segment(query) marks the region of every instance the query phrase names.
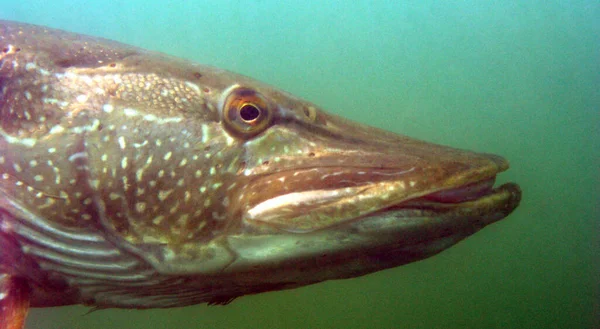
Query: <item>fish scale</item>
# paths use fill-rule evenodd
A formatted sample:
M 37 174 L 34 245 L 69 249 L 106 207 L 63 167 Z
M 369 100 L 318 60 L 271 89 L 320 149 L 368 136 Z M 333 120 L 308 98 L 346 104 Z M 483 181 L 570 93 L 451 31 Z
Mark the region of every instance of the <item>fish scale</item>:
M 240 296 L 303 286 L 333 279 L 351 278 L 431 257 L 511 213 L 519 204 L 522 190 L 512 182 L 493 188 L 495 176 L 509 167 L 507 161 L 499 156 L 472 152 L 429 143 L 346 120 L 283 91 L 241 75 L 102 39 L 21 23 L 0 21 L 0 329 L 21 327 L 27 308 L 82 304 L 98 308 L 138 308 L 175 307 L 199 303 L 226 304 Z

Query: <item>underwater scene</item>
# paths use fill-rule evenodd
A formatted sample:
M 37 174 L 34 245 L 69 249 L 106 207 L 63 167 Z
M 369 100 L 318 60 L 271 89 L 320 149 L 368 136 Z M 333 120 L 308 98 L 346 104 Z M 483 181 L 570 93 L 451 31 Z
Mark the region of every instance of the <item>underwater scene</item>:
M 262 81 L 315 104 L 331 113 L 368 125 L 437 144 L 502 156 L 510 162 L 510 169 L 498 175 L 497 183 L 518 182 L 522 191 L 522 201 L 513 213 L 433 257 L 354 278 L 328 281 L 302 287 L 239 297 L 226 306 L 205 304 L 163 309 L 97 309 L 81 305 L 30 309 L 25 329 L 189 328 L 461 328 L 600 328 L 600 6 L 597 1 L 463 1 L 459 2 L 421 1 L 213 1 L 84 1 L 0 0 L 0 19 L 33 24 L 105 38 L 232 71 Z

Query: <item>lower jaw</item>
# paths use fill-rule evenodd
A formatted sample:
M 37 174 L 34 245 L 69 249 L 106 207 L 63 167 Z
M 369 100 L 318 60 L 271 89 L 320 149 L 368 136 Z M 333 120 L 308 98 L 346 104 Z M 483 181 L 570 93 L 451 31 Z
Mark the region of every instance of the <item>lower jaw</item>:
M 445 201 L 438 201 L 430 196 L 426 196 L 406 201 L 393 208 L 408 208 L 424 210 L 443 211 L 450 211 L 460 209 L 471 210 L 496 209 L 509 209 L 512 211 L 519 203 L 521 196 L 521 191 L 519 185 L 512 183 L 508 183 L 495 188 L 490 189 L 475 196 L 467 198 L 463 200 L 455 202 Z
M 452 203 L 437 202 L 424 197 L 407 201 L 395 206 L 368 215 L 352 223 L 353 229 L 357 229 L 363 233 L 375 233 L 380 234 L 385 231 L 395 235 L 398 231 L 403 231 L 410 226 L 428 226 L 433 227 L 443 222 L 451 225 L 472 224 L 482 227 L 505 218 L 519 205 L 521 198 L 521 191 L 519 185 L 512 183 L 508 183 L 491 190 L 479 198 L 462 202 Z

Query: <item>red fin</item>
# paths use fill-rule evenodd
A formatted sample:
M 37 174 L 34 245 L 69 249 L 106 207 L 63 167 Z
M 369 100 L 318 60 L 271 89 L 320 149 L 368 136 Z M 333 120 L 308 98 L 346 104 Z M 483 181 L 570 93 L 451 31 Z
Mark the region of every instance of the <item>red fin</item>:
M 29 297 L 30 293 L 29 288 L 25 280 L 16 278 L 7 274 L 0 274 L 0 329 L 20 329 L 24 328 L 26 316 L 29 309 Z

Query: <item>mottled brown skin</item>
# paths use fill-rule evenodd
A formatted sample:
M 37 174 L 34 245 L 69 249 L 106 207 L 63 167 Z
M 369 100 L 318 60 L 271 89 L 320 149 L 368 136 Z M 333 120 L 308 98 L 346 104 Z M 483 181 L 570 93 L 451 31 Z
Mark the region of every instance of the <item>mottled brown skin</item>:
M 521 190 L 514 183 L 491 189 L 496 174 L 509 168 L 507 162 L 498 156 L 469 152 L 423 142 L 348 121 L 326 113 L 309 103 L 243 76 L 113 42 L 32 25 L 4 21 L 0 23 L 0 238 L 1 249 L 0 272 L 7 283 L 24 285 L 34 308 L 81 303 L 93 306 L 138 308 L 182 306 L 197 303 L 225 303 L 241 295 L 296 287 L 331 279 L 354 277 L 429 257 L 509 214 L 519 204 Z M 16 299 L 13 289 L 0 296 Z

